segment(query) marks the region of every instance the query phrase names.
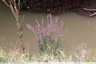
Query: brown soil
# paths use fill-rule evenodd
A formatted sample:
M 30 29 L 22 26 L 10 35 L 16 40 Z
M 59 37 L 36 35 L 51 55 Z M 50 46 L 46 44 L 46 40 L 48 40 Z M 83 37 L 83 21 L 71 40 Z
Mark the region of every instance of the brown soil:
M 68 11 L 73 11 L 83 15 L 89 16 L 89 15 L 94 13 L 96 11 L 88 11 L 84 10 L 84 8 L 91 9 L 96 9 L 96 0 L 27 0 L 28 5 L 30 9 L 28 10 L 31 10 L 33 12 L 42 12 L 55 14 L 59 14 L 64 13 Z

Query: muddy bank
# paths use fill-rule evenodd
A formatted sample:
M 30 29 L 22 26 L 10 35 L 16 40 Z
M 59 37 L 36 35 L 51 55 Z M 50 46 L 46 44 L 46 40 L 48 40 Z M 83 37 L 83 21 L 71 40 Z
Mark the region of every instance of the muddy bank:
M 42 0 L 44 1 L 40 0 L 27 0 L 27 3 L 29 7 L 29 11 L 30 10 L 33 12 L 42 12 L 55 14 L 59 14 L 64 13 L 69 11 L 73 11 L 83 15 L 90 16 L 90 15 L 95 13 L 95 11 L 91 10 L 92 11 L 86 10 L 85 11 L 85 7 L 87 9 L 96 9 L 96 0 Z

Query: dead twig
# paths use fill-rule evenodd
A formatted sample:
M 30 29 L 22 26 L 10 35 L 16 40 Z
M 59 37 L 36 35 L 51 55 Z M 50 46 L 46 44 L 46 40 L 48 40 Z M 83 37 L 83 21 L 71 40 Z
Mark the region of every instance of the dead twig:
M 90 9 L 84 8 L 84 10 L 89 11 L 96 11 L 96 9 Z
M 96 15 L 96 9 L 90 9 L 84 8 L 85 11 L 93 12 L 95 12 L 88 16 L 92 16 L 91 17 Z

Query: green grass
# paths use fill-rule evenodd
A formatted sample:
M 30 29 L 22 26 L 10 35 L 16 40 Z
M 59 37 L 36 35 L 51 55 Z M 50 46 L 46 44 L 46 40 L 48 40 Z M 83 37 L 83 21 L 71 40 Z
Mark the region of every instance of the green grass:
M 28 52 L 27 54 L 27 52 L 23 54 L 20 52 L 20 49 L 9 50 L 11 51 L 7 52 L 2 49 L 0 49 L 0 62 L 95 62 L 96 60 L 96 49 L 95 51 L 93 50 L 89 50 L 85 47 L 80 46 L 79 48 L 78 46 L 78 52 L 74 51 L 73 54 L 69 53 L 71 54 L 66 54 L 62 51 L 61 50 L 57 51 L 60 53 L 54 56 L 54 54 L 49 55 L 46 53 L 41 54 L 37 52 L 36 54 L 32 56 L 31 55 L 30 56 Z

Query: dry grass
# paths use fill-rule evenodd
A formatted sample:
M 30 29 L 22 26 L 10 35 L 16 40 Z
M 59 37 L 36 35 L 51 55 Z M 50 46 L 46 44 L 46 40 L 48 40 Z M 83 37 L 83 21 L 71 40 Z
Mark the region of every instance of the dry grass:
M 55 56 L 53 55 L 55 54 L 49 55 L 47 53 L 43 54 L 41 54 L 37 52 L 34 56 L 31 56 L 27 53 L 23 54 L 19 51 L 21 50 L 19 49 L 10 50 L 9 52 L 3 51 L 5 50 L 0 49 L 0 62 L 96 62 L 96 52 L 92 51 L 93 50 L 89 50 L 84 46 L 84 47 L 82 46 L 78 47 L 77 51 L 78 49 L 78 52 L 75 51 L 74 54 L 70 54 L 68 57 L 63 51 L 59 50 L 59 54 Z
M 1 62 L 21 62 L 22 61 L 23 62 L 24 61 L 23 54 L 19 52 L 21 51 L 19 49 L 13 50 L 9 50 L 11 51 L 7 52 L 1 49 L 0 52 L 0 58 Z

